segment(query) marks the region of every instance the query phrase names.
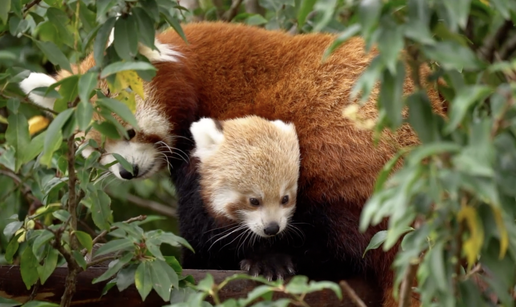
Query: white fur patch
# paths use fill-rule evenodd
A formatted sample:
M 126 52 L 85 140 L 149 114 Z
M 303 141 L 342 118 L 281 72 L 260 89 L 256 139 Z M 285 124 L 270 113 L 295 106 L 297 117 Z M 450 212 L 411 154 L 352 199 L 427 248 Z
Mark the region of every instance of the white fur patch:
M 140 130 L 144 133 L 149 135 L 153 134 L 157 135 L 164 140 L 170 145 L 172 138 L 170 135 L 170 131 L 172 127 L 167 117 L 163 116 L 164 113 L 152 108 L 147 103 L 146 107 L 138 108 L 135 114 L 135 117 L 138 123 Z
M 196 145 L 193 155 L 199 158 L 202 162 L 206 159 L 213 155 L 217 150 L 220 144 L 224 141 L 224 137 L 223 132 L 219 130 L 216 125 L 214 120 L 210 118 L 203 118 L 198 121 L 193 123 L 190 128 L 193 137 Z
M 148 58 L 150 62 L 154 63 L 159 62 L 179 62 L 179 58 L 184 57 L 180 52 L 176 51 L 169 45 L 161 43 L 158 39 L 155 39 L 154 46 L 155 44 L 156 49 L 154 50 L 142 44 L 139 45 L 139 52 L 143 55 Z
M 282 131 L 289 132 L 294 132 L 295 134 L 295 128 L 293 124 L 291 123 L 286 123 L 280 120 L 275 120 L 271 122 Z
M 227 211 L 227 205 L 236 202 L 239 198 L 239 194 L 229 189 L 220 189 L 216 191 L 215 191 L 214 195 L 212 199 L 212 209 L 216 212 L 221 214 L 231 219 L 234 218 L 228 214 Z
M 35 89 L 41 87 L 49 87 L 57 81 L 49 75 L 41 73 L 31 73 L 27 78 L 20 82 L 20 87 L 29 97 L 33 102 L 39 105 L 49 109 L 53 109 L 55 99 L 51 98 L 45 97 L 31 93 L 30 92 Z

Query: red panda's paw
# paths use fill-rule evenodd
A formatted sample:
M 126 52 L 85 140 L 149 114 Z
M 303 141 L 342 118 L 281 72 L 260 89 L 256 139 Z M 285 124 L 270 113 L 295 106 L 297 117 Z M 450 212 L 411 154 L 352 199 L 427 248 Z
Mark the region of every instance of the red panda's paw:
M 267 254 L 262 254 L 245 259 L 240 262 L 240 266 L 241 270 L 245 271 L 249 274 L 255 276 L 261 275 L 270 281 L 284 278 L 295 274 L 295 268 L 292 259 L 289 255 L 281 253 L 269 253 Z

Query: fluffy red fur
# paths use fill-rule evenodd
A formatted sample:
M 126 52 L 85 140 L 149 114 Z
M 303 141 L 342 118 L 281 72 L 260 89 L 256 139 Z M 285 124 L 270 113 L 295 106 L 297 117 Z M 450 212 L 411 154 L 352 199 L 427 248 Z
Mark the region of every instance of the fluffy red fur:
M 386 228 L 386 223 L 370 228 L 364 235 L 358 231 L 358 223 L 363 205 L 371 194 L 378 172 L 400 147 L 418 144 L 417 136 L 408 126 L 404 126 L 395 133 L 384 132 L 378 146 L 373 145 L 372 131 L 357 128 L 355 123 L 343 117 L 343 108 L 357 102 L 350 99 L 351 88 L 377 52 L 364 53 L 364 41 L 359 38 L 353 38 L 343 45 L 325 62 L 321 61 L 324 51 L 336 37 L 328 34 L 291 35 L 242 25 L 221 23 L 199 23 L 182 26 L 188 40 L 188 45 L 172 30 L 159 34 L 158 39 L 183 55 L 178 62 L 155 63 L 158 73 L 146 89 L 148 96 L 144 103 L 150 107 L 157 107 L 167 115 L 173 125 L 172 135 L 184 135 L 192 122 L 200 117 L 209 117 L 223 120 L 254 114 L 271 120 L 278 119 L 295 124 L 299 139 L 301 154 L 301 167 L 298 198 L 300 209 L 309 212 L 324 212 L 332 232 L 327 234 L 332 254 L 349 256 L 372 271 L 384 289 L 385 306 L 395 306 L 391 289 L 393 275 L 390 268 L 396 249 L 385 253 L 380 250 L 369 252 L 363 260 L 362 254 L 372 236 L 378 231 Z M 379 89 L 375 87 L 369 100 L 357 113 L 363 118 L 376 119 L 378 115 L 375 103 Z M 428 93 L 434 112 L 443 115 L 444 106 L 436 90 L 429 86 Z M 411 92 L 414 86 L 407 77 L 404 87 L 405 94 Z M 426 77 L 429 71 L 422 68 L 422 76 Z

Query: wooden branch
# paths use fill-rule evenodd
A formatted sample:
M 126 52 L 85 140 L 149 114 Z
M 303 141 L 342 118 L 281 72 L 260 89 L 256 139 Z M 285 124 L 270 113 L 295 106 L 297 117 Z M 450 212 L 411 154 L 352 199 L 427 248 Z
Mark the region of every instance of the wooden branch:
M 361 307 L 367 307 L 360 297 L 359 297 L 353 289 L 346 281 L 343 280 L 339 282 L 339 284 L 340 286 L 348 296 L 353 302 L 356 306 Z
M 91 267 L 77 275 L 77 290 L 72 302 L 72 306 L 86 306 L 105 307 L 122 306 L 127 307 L 142 306 L 142 301 L 134 285 L 121 292 L 118 291 L 117 287 L 113 287 L 106 295 L 101 295 L 103 288 L 108 281 L 92 284 L 92 280 L 105 272 L 106 267 Z M 25 303 L 32 291 L 27 290 L 22 280 L 19 266 L 0 266 L 0 297 L 11 299 Z M 66 267 L 58 267 L 45 283 L 41 285 L 35 299 L 43 301 L 58 303 L 64 290 L 64 280 L 68 271 Z M 332 290 L 325 290 L 305 295 L 305 302 L 312 307 L 355 307 L 355 302 L 347 298 L 340 302 Z M 360 298 L 370 307 L 381 306 L 381 292 L 373 285 L 360 278 L 345 280 Z M 248 280 L 236 280 L 228 283 L 219 293 L 219 300 L 224 301 L 231 298 L 243 298 L 260 283 Z M 237 273 L 244 273 L 240 271 L 194 270 L 184 269 L 182 275 L 192 275 L 196 281 L 202 280 L 208 273 L 212 275 L 217 284 L 221 283 L 224 279 Z M 145 306 L 162 306 L 166 303 L 158 296 L 156 292 L 152 291 L 145 301 Z M 275 294 L 274 299 L 289 297 L 283 294 Z M 213 303 L 212 298 L 206 299 Z
M 126 200 L 142 208 L 149 209 L 167 217 L 177 218 L 177 213 L 176 209 L 170 206 L 165 205 L 155 201 L 143 199 L 137 196 L 131 194 L 127 194 L 126 196 Z
M 407 307 L 411 306 L 411 300 L 412 286 L 413 286 L 419 264 L 419 260 L 415 263 L 411 263 L 408 268 L 401 285 L 400 296 L 399 307 Z
M 244 0 L 233 0 L 231 6 L 228 11 L 225 12 L 222 17 L 221 20 L 228 22 L 230 22 L 237 14 L 240 6 L 243 1 Z

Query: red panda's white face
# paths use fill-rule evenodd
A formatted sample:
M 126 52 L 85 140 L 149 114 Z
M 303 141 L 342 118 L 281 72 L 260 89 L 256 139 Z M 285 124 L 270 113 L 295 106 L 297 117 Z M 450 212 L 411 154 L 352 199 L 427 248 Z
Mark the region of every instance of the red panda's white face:
M 172 154 L 173 138 L 170 133 L 172 127 L 170 121 L 159 107 L 148 101 L 144 101 L 140 99 L 137 103 L 135 116 L 140 129 L 135 129 L 128 125 L 114 114 L 113 115 L 127 130 L 129 139 L 112 139 L 106 138 L 104 142 L 104 151 L 99 162 L 104 165 L 113 164 L 108 168 L 117 178 L 126 180 L 149 177 L 167 166 L 167 155 Z M 32 73 L 24 80 L 20 84 L 21 89 L 26 93 L 33 102 L 46 108 L 53 109 L 55 99 L 40 96 L 30 92 L 36 88 L 50 86 L 59 80 L 70 75 L 68 71 L 60 71 L 56 78 L 40 73 Z M 144 46 L 139 46 L 139 51 L 153 62 L 178 62 L 181 54 L 156 40 L 155 42 L 156 50 L 152 50 Z M 91 55 L 79 65 L 73 68 L 74 72 L 79 71 L 85 72 L 96 64 Z M 126 170 L 118 163 L 114 163 L 116 159 L 111 155 L 114 153 L 119 154 L 133 166 L 132 174 Z M 102 143 L 101 133 L 92 129 L 88 134 L 84 135 L 85 142 L 92 138 L 100 147 Z M 85 158 L 89 157 L 95 148 L 87 147 L 81 152 Z M 100 120 L 95 113 L 93 120 Z M 146 94 L 150 89 L 145 87 Z M 103 86 L 107 88 L 104 81 Z
M 261 237 L 269 237 L 279 234 L 287 228 L 295 209 L 300 162 L 300 154 L 297 136 L 294 125 L 278 121 L 269 121 L 256 116 L 241 118 L 219 122 L 206 118 L 192 124 L 191 131 L 197 147 L 192 155 L 199 158 L 199 171 L 202 194 L 209 213 L 216 219 L 228 219 L 246 229 Z

